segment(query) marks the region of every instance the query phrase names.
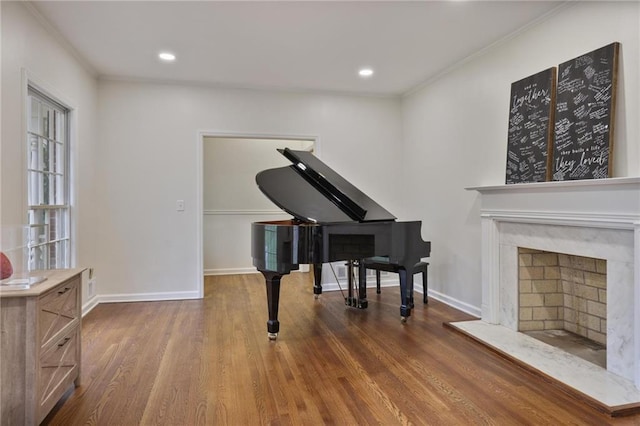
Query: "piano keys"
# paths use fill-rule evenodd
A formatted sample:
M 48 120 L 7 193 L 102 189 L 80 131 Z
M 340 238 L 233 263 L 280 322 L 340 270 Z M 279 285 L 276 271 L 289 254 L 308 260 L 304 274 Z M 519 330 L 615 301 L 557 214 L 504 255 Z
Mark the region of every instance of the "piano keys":
M 355 262 L 372 257 L 387 257 L 390 264 L 397 265 L 400 281 L 400 314 L 403 321 L 410 317 L 413 304 L 413 277 L 415 265 L 424 257 L 429 257 L 431 244 L 421 238 L 421 221 L 402 222 L 310 153 L 305 151 L 285 150 L 277 150 L 293 163 L 289 166 L 262 171 L 255 177 L 259 188 L 273 203 L 293 216 L 292 220 L 257 222 L 252 224 L 252 254 L 253 264 L 265 277 L 269 318 L 267 322 L 268 337 L 275 340 L 279 331 L 278 311 L 281 277 L 299 268 L 299 264 L 312 264 L 314 272 L 314 292 L 316 296 L 322 293 L 321 272 L 323 263 L 339 261 Z M 356 306 L 367 307 L 366 300 L 358 300 Z

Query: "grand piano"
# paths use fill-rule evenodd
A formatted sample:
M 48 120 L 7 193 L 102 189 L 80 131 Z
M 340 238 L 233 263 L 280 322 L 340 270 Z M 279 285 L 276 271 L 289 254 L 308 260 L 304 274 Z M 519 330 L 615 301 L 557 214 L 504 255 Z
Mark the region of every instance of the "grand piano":
M 267 324 L 268 338 L 275 340 L 279 331 L 278 313 L 281 277 L 297 269 L 301 263 L 313 265 L 314 277 L 314 295 L 322 294 L 321 274 L 323 262 L 347 261 L 349 265 L 374 257 L 384 259 L 398 271 L 400 282 L 400 315 L 403 322 L 410 316 L 413 305 L 413 277 L 416 266 L 422 258 L 430 255 L 430 243 L 421 239 L 421 221 L 402 222 L 309 152 L 286 149 L 278 151 L 293 163 L 289 166 L 265 170 L 257 174 L 256 182 L 260 190 L 275 204 L 293 216 L 292 220 L 257 222 L 252 224 L 252 254 L 253 264 L 265 277 L 269 318 Z M 361 308 L 366 308 L 366 280 L 361 266 L 360 292 L 357 300 L 349 299 L 348 303 Z

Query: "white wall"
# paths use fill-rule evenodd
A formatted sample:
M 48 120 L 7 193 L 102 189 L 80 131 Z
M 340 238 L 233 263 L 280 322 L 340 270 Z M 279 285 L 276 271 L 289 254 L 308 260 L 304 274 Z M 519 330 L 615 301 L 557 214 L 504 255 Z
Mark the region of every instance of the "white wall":
M 380 203 L 392 210 L 402 201 L 396 189 L 400 183 L 399 175 L 387 172 L 388 164 L 399 164 L 401 133 L 400 100 L 392 99 L 226 89 L 205 87 L 101 81 L 99 85 L 99 123 L 100 163 L 98 170 L 101 196 L 98 201 L 101 214 L 98 222 L 99 260 L 96 271 L 105 300 L 183 297 L 196 297 L 201 277 L 198 269 L 199 221 L 198 198 L 202 153 L 197 153 L 202 131 L 217 134 L 270 135 L 316 137 L 320 148 L 317 155 Z M 175 204 L 178 199 L 185 200 L 185 212 L 177 212 Z
M 479 200 L 477 193 L 465 191 L 465 187 L 504 184 L 510 83 L 615 41 L 622 43 L 619 94 L 617 107 L 614 176 L 640 176 L 639 87 L 639 5 L 635 2 L 581 2 L 562 9 L 545 21 L 502 43 L 404 98 L 402 105 L 405 174 L 403 178 L 407 189 L 408 215 L 423 220 L 423 235 L 432 241 L 432 255 L 429 287 L 446 300 L 477 314 L 481 302 L 480 237 Z
M 97 81 L 90 71 L 60 42 L 48 33 L 22 2 L 0 2 L 2 12 L 1 87 L 2 116 L 1 137 L 1 226 L 8 230 L 26 223 L 26 158 L 26 149 L 23 122 L 24 115 L 23 70 L 45 89 L 73 107 L 72 116 L 75 123 L 71 143 L 71 171 L 77 183 L 73 189 L 72 212 L 76 226 L 72 231 L 72 236 L 76 241 L 75 265 L 88 268 L 94 264 L 96 255 L 95 246 L 96 211 L 92 201 L 96 196 L 94 174 L 96 159 L 96 135 Z M 84 294 L 85 303 L 88 295 L 85 287 Z
M 313 148 L 313 141 L 270 139 L 214 137 L 205 137 L 203 145 L 203 261 L 205 275 L 216 275 L 255 272 L 251 257 L 251 223 L 258 221 L 291 219 L 291 215 L 281 210 L 260 191 L 255 180 L 256 174 L 267 169 L 290 166 L 291 162 L 276 150 L 285 147 L 297 150 Z

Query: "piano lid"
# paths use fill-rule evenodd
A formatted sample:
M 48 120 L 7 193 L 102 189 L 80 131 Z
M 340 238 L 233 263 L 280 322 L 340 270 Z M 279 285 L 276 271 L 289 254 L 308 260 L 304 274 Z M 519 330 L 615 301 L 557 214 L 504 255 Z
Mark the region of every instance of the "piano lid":
M 305 151 L 296 151 L 286 148 L 278 151 L 291 161 L 293 165 L 286 167 L 265 170 L 257 174 L 256 181 L 261 191 L 275 204 L 298 219 L 307 222 L 327 223 L 344 222 L 392 221 L 397 218 L 354 186 L 333 170 L 310 153 Z

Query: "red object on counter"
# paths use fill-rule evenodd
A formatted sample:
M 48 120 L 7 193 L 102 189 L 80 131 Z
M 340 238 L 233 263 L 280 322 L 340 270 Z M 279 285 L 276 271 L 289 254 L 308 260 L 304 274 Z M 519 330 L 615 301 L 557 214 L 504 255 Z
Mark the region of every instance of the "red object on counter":
M 13 268 L 11 263 L 8 257 L 2 252 L 0 252 L 0 278 L 1 280 L 9 278 L 13 273 Z

